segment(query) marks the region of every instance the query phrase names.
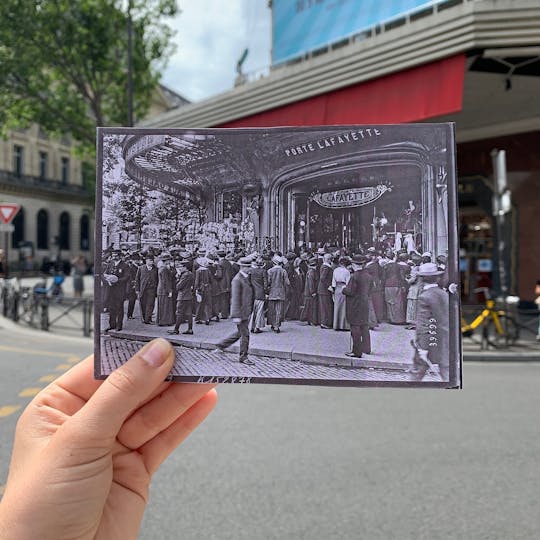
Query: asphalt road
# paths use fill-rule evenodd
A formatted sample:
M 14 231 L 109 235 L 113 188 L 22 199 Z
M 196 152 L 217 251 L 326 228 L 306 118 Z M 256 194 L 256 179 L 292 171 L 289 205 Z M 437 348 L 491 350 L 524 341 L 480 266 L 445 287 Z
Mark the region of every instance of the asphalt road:
M 221 385 L 217 409 L 202 427 L 171 457 L 155 477 L 149 506 L 140 537 L 144 539 L 352 539 L 537 539 L 540 531 L 539 458 L 540 438 L 536 413 L 540 408 L 540 363 L 467 363 L 464 369 L 464 391 L 392 389 L 343 389 L 312 387 Z M 91 349 L 91 342 L 82 339 L 70 340 L 0 329 L 0 485 L 5 482 L 15 421 L 22 408 L 9 412 L 8 407 L 23 407 L 34 391 L 47 383 L 39 378 L 57 375 Z

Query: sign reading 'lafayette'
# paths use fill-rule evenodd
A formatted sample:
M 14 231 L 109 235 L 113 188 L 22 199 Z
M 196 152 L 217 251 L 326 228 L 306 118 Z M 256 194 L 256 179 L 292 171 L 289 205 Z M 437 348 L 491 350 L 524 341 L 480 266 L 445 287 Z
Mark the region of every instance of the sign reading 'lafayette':
M 378 184 L 377 186 L 356 188 L 342 190 L 323 193 L 316 193 L 311 199 L 321 206 L 327 208 L 348 208 L 362 206 L 371 203 L 378 199 L 387 191 L 392 191 L 388 185 Z

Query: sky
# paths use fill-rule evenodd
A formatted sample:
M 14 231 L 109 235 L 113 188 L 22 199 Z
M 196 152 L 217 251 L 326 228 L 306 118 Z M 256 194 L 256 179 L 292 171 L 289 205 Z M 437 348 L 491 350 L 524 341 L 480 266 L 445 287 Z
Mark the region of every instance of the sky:
M 200 101 L 233 88 L 236 75 L 236 64 L 245 48 L 249 48 L 249 53 L 243 65 L 243 72 L 253 77 L 268 70 L 270 64 L 271 42 L 271 12 L 268 6 L 268 0 L 177 0 L 181 13 L 168 23 L 176 32 L 174 39 L 177 49 L 163 72 L 162 83 L 191 101 Z

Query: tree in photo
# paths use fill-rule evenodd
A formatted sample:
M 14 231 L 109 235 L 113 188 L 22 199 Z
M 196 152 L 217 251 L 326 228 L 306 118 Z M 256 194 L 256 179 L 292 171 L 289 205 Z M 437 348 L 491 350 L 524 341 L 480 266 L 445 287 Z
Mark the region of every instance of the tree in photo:
M 92 156 L 95 150 L 95 126 L 127 125 L 128 119 L 128 23 L 131 20 L 133 51 L 132 69 L 134 116 L 140 119 L 148 109 L 152 93 L 159 80 L 160 72 L 173 49 L 171 43 L 172 31 L 164 21 L 178 12 L 175 0 L 3 0 L 0 3 L 0 125 L 2 130 L 38 123 L 44 130 L 55 135 L 70 135 L 78 144 L 78 149 L 83 156 Z

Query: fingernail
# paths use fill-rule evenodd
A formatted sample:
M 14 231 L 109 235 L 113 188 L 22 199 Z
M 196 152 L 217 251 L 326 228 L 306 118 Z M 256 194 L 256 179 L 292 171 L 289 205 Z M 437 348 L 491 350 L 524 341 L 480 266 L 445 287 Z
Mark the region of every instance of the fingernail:
M 149 365 L 153 367 L 158 367 L 162 365 L 166 360 L 170 351 L 170 344 L 165 340 L 160 338 L 151 342 L 142 349 L 140 355 L 143 360 Z

